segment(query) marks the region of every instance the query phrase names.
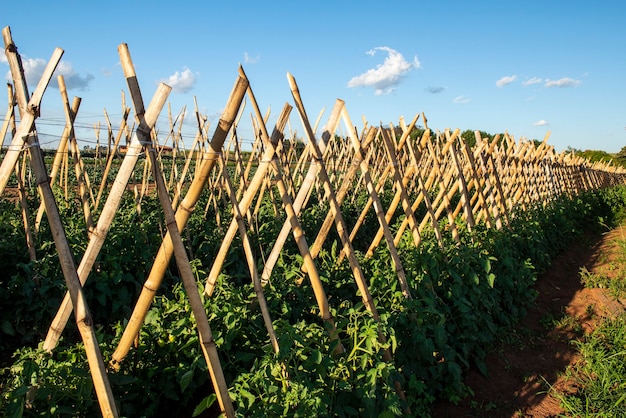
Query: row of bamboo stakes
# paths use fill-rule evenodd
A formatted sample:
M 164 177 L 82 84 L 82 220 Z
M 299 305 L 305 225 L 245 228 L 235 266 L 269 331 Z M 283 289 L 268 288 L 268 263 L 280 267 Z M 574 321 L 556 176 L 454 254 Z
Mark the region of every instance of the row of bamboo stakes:
M 211 137 L 207 120 L 194 107 L 197 129 L 190 150 L 185 149 L 181 131 L 186 109 L 173 118 L 168 104 L 169 130 L 161 144 L 156 124 L 171 89 L 161 82 L 146 109 L 127 44 L 120 44 L 118 51 L 134 110 L 134 121 L 122 95 L 122 119 L 116 133 L 105 110 L 107 147 L 99 147 L 101 126 L 95 126 L 97 143 L 95 163 L 102 173 L 100 180 L 92 177 L 79 149 L 74 124 L 82 99 L 69 100 L 62 75 L 57 78 L 67 120 L 49 174 L 46 168 L 35 125 L 41 100 L 64 51 L 56 48 L 32 96 L 28 90 L 21 61 L 8 26 L 2 34 L 13 83 L 8 85 L 9 105 L 0 138 L 13 137 L 0 164 L 0 195 L 4 193 L 11 177 L 15 176 L 31 261 L 37 258 L 34 242 L 44 214 L 48 217 L 68 291 L 49 329 L 43 348 L 54 351 L 72 311 L 83 341 L 102 416 L 119 416 L 107 374 L 119 369 L 138 334 L 173 255 L 197 324 L 200 344 L 222 413 L 232 418 L 235 414 L 207 316 L 181 235 L 204 190 L 210 195 L 204 212 L 228 202 L 233 213 L 214 212 L 224 237 L 204 285 L 206 296 L 211 297 L 235 237 L 240 235 L 248 268 L 273 349 L 278 352 L 278 343 L 263 291 L 290 233 L 297 245 L 323 321 L 337 356 L 344 352 L 315 261 L 334 225 L 341 242 L 340 260 L 347 259 L 365 307 L 377 322 L 381 321 L 352 243 L 370 210 L 374 210 L 380 228 L 365 253 L 369 258 L 384 239 L 404 296 L 411 299 L 410 284 L 398 248 L 405 233 L 415 247 L 420 246 L 427 228 L 433 231 L 439 246 L 444 249 L 447 236 L 459 244 L 459 222 L 471 230 L 479 222 L 496 229 L 507 228 L 516 213 L 561 196 L 626 183 L 626 171 L 609 163 L 591 163 L 572 154 L 558 153 L 547 142 L 517 141 L 506 132 L 490 141 L 475 131 L 476 146 L 470 147 L 457 131 L 432 132 L 423 114 L 418 114 L 407 124 L 402 117 L 398 126 L 370 126 L 364 119 L 360 133 L 353 124 L 343 100 L 337 99 L 320 134 L 316 135 L 323 111 L 312 125 L 293 75 L 286 75 L 304 135 L 301 139 L 291 128 L 290 117 L 294 106 L 285 103 L 270 134 L 267 125 L 271 112 L 262 113 L 242 67 Z M 156 189 L 167 229 L 136 305 L 107 369 L 99 347 L 83 290 L 122 199 L 128 189 L 133 189 L 139 211 L 142 197 Z M 87 244 L 77 266 L 69 246 L 52 189 L 56 183 L 66 191 L 74 183 L 85 219 Z M 276 215 L 286 219 L 261 266 L 249 238 L 262 202 L 269 195 Z M 314 193 L 330 207 L 320 231 L 304 231 L 299 218 Z M 237 130 L 248 102 L 252 108 L 250 122 L 256 135 L 250 152 L 245 153 Z M 348 225 L 341 211 L 342 203 L 364 193 L 369 197 L 354 225 Z M 41 202 L 31 226 L 27 195 L 34 176 Z M 171 141 L 170 170 L 165 170 L 163 145 Z M 142 182 L 128 185 L 135 170 L 142 172 Z M 394 197 L 386 208 L 379 197 L 389 191 Z M 401 381 L 394 384 L 400 399 L 405 399 Z M 114 163 L 121 159 L 114 180 L 109 176 Z M 384 350 L 384 359 L 393 362 L 390 350 Z M 382 324 L 377 337 L 386 342 Z M 420 116 L 425 129 L 416 132 Z M 16 125 L 15 106 L 21 121 Z M 126 153 L 119 154 L 124 142 Z M 306 236 L 316 237 L 309 243 Z

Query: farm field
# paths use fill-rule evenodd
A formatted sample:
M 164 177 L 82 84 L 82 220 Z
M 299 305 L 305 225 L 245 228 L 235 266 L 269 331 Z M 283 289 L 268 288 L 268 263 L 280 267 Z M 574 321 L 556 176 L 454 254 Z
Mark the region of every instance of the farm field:
M 558 153 L 545 141 L 516 140 L 510 134 L 484 135 L 477 130 L 469 142 L 456 130 L 432 130 L 422 113 L 393 125 L 354 127 L 343 101 L 337 100 L 329 116 L 310 122 L 294 77 L 287 75 L 295 106 L 286 103 L 273 127 L 267 126 L 242 67 L 215 128 L 195 109 L 198 126 L 191 149 L 185 149 L 173 118 L 166 134 L 154 128 L 171 88 L 162 83 L 146 108 L 127 45 L 120 45 L 119 52 L 132 104 L 118 128 L 109 125 L 106 144 L 82 156 L 73 126 L 79 101 L 70 102 L 60 77 L 59 84 L 68 120 L 57 149 L 43 150 L 37 139 L 36 110 L 59 56 L 53 55 L 46 73 L 32 95 L 27 91 L 16 50 L 5 28 L 6 57 L 14 70 L 15 104 L 11 100 L 4 130 L 13 137 L 1 154 L 0 177 L 0 312 L 0 408 L 8 416 L 298 416 L 427 416 L 438 401 L 460 402 L 473 392 L 464 379 L 470 371 L 490 372 L 489 348 L 498 336 L 527 316 L 537 295 L 537 279 L 572 242 L 603 226 L 613 227 L 622 221 L 626 194 L 626 171 L 607 162 L 592 163 L 571 153 Z M 251 150 L 244 150 L 237 132 L 247 105 L 256 136 Z M 294 130 L 296 116 L 304 135 Z

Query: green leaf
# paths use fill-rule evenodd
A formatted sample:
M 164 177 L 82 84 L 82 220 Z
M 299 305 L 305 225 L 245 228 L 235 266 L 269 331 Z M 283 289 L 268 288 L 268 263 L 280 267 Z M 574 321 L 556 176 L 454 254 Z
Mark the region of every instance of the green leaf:
M 4 320 L 0 326 L 1 329 L 3 333 L 8 335 L 11 336 L 15 336 L 15 331 L 12 324 L 7 320 Z
M 207 409 L 211 407 L 211 406 L 216 400 L 217 399 L 216 394 L 212 394 L 204 398 L 196 407 L 193 412 L 192 417 L 195 417 L 199 415 Z
M 193 377 L 193 370 L 188 370 L 190 371 L 185 372 L 181 378 L 180 381 L 181 390 L 183 393 L 191 382 Z

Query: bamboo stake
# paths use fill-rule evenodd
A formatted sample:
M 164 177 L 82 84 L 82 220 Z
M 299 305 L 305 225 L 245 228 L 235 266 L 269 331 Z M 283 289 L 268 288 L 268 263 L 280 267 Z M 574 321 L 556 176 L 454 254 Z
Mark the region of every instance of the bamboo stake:
M 120 204 L 122 195 L 126 188 L 130 177 L 143 147 L 143 145 L 135 132 L 111 189 L 97 223 L 91 236 L 78 268 L 78 274 L 81 284 L 85 283 L 105 240 L 114 217 Z M 54 349 L 72 311 L 68 293 L 65 297 L 48 331 L 43 348 L 48 351 Z M 155 124 L 159 114 L 166 101 L 170 90 L 168 86 L 161 83 L 146 112 L 140 107 L 136 107 L 136 112 L 143 115 L 146 126 L 150 127 Z M 120 50 L 124 49 L 126 45 L 122 44 Z
M 408 150 L 411 165 L 415 168 L 420 167 L 420 162 L 424 169 L 416 171 L 413 176 L 417 181 L 418 191 L 418 195 L 411 207 L 414 214 L 423 200 L 427 210 L 427 215 L 423 218 L 418 227 L 418 231 L 420 235 L 430 218 L 440 248 L 444 251 L 444 245 L 442 236 L 428 191 L 432 185 L 435 179 L 435 174 L 434 170 L 430 170 L 430 174 L 425 183 L 421 173 L 429 168 L 432 157 L 429 153 L 428 157 L 431 160 L 422 161 L 422 151 L 429 140 L 430 142 L 430 130 L 426 130 L 421 139 L 417 145 L 417 149 L 415 149 L 411 141 L 407 141 L 405 146 Z M 394 240 L 394 244 L 398 247 L 405 230 L 409 224 L 409 219 L 405 217 L 397 231 Z
M 286 104 L 277 122 L 272 134 L 271 138 L 266 145 L 265 150 L 255 174 L 238 205 L 239 212 L 243 213 L 247 212 L 260 186 L 266 179 L 266 174 L 275 155 L 275 149 L 273 145 L 278 143 L 282 137 L 282 132 L 292 109 L 290 105 Z M 208 296 L 212 295 L 218 277 L 231 244 L 237 231 L 238 225 L 234 217 L 226 233 L 222 239 L 222 243 L 213 263 L 205 284 L 205 291 Z M 257 107 L 254 100 L 252 100 L 255 111 Z M 249 96 L 252 92 L 250 87 L 248 91 Z
M 362 172 L 366 187 L 373 204 L 374 208 L 379 224 L 382 229 L 392 260 L 393 265 L 399 280 L 403 294 L 408 299 L 412 298 L 404 269 L 396 247 L 393 240 L 389 226 L 384 215 L 384 208 L 375 189 L 375 186 L 371 177 L 367 160 L 364 156 L 355 133 L 351 128 L 352 124 L 348 114 L 344 107 L 343 115 L 343 119 L 347 129 L 350 133 L 351 142 L 357 158 L 361 158 L 359 165 Z M 373 139 L 376 129 L 369 129 L 369 135 Z M 369 142 L 366 138 L 365 145 L 369 146 Z
M 49 181 L 43 157 L 34 126 L 34 121 L 37 116 L 42 97 L 62 56 L 63 52 L 60 48 L 55 49 L 52 57 L 48 63 L 33 95 L 30 100 L 21 63 L 21 59 L 13 42 L 9 27 L 3 29 L 3 35 L 7 56 L 15 85 L 20 85 L 18 104 L 20 104 L 22 119 L 15 138 L 27 142 L 33 168 L 42 198 L 45 203 L 47 215 L 64 277 L 74 305 L 76 314 L 76 322 L 83 341 L 94 386 L 103 416 L 118 417 L 117 411 L 98 344 L 90 313 L 77 275 L 72 253 L 67 241 L 63 226 Z M 6 155 L 0 170 L 5 167 Z M 17 145 L 16 140 L 11 143 Z
M 458 243 L 460 240 L 456 226 L 455 219 L 452 213 L 450 198 L 446 192 L 448 183 L 450 179 L 443 175 L 444 170 L 442 170 L 441 164 L 436 156 L 436 152 L 430 140 L 427 144 L 430 152 L 433 157 L 434 169 L 439 179 L 439 184 L 441 189 L 442 203 L 440 207 L 446 209 L 448 215 L 449 227 L 452 233 L 453 239 Z M 459 129 L 456 129 L 442 150 L 444 156 L 447 152 L 447 147 L 451 146 L 453 142 L 459 134 Z M 440 212 L 438 208 L 436 212 Z
M 8 99 L 8 106 L 4 121 L 0 130 L 0 148 L 4 148 L 4 143 L 7 131 L 12 122 L 13 126 L 15 123 L 15 109 L 16 102 L 13 91 L 13 86 L 9 83 L 7 83 L 7 87 L 8 93 L 7 95 Z
M 18 193 L 21 209 L 28 251 L 30 261 L 35 261 L 37 260 L 32 227 L 30 220 L 29 210 L 27 200 L 27 193 L 24 186 L 24 176 L 26 169 L 26 153 L 22 160 L 22 166 L 20 169 L 20 164 L 16 164 L 15 170 L 18 183 Z
M 463 168 L 460 161 L 457 148 L 458 135 L 454 141 L 450 136 L 450 132 L 446 130 L 445 134 L 447 139 L 451 144 L 449 148 L 450 155 L 456 169 L 458 185 L 461 196 L 461 203 L 465 211 L 465 215 L 468 229 L 470 231 L 475 227 L 475 220 L 470 202 L 470 198 L 469 194 L 467 181 L 464 176 Z
M 94 211 L 98 209 L 100 200 L 103 194 L 104 189 L 107 183 L 108 176 L 114 159 L 116 156 L 120 141 L 123 134 L 126 128 L 127 124 L 127 120 L 130 112 L 130 108 L 126 107 L 123 113 L 122 118 L 118 132 L 113 141 L 113 146 L 111 150 L 107 152 L 107 160 L 105 168 L 103 172 L 102 179 L 99 189 L 94 207 Z M 109 150 L 109 147 L 106 149 Z M 106 109 L 105 114 L 106 116 Z
M 198 200 L 210 173 L 214 167 L 217 155 L 216 150 L 220 150 L 237 114 L 249 83 L 247 79 L 240 74 L 237 79 L 215 131 L 208 152 L 201 154 L 202 159 L 185 197 L 176 208 L 176 221 L 179 231 L 184 228 Z M 173 253 L 172 242 L 168 232 L 164 238 L 147 280 L 144 284 L 141 294 L 116 350 L 112 355 L 111 366 L 117 368 L 119 364 L 127 354 L 144 320 L 147 313 L 146 307 L 149 307 L 163 278 Z
M 195 96 L 194 99 L 195 112 L 198 130 L 196 133 L 191 149 L 186 159 L 181 176 L 177 184 L 173 201 L 174 208 L 176 208 L 179 202 L 183 184 L 189 169 L 192 160 L 195 154 L 200 154 L 200 144 L 204 142 L 206 139 L 204 135 L 207 118 L 199 113 L 197 102 Z
M 307 267 L 309 276 L 320 313 L 331 339 L 335 343 L 334 350 L 336 354 L 344 351 L 342 344 L 338 338 L 338 334 L 329 308 L 328 301 L 319 274 L 311 256 L 305 237 L 295 211 L 294 204 L 289 196 L 280 171 L 280 164 L 273 145 L 281 139 L 281 133 L 287 120 L 287 113 L 279 130 L 275 129 L 270 140 L 262 118 L 252 90 L 248 88 L 248 93 L 259 121 L 261 136 L 266 145 L 266 150 L 271 156 L 271 163 L 275 173 L 276 181 L 293 235 L 299 250 Z M 205 287 L 206 294 L 211 295 L 217 275 L 221 269 L 222 260 L 218 257 L 215 261 Z M 247 197 L 252 187 L 249 187 L 244 196 L 245 203 L 249 204 Z M 246 207 L 240 207 L 240 212 L 245 213 Z M 219 262 L 220 268 L 215 269 Z
M 196 321 L 200 342 L 214 388 L 222 413 L 230 418 L 235 418 L 234 408 L 228 393 L 228 389 L 220 362 L 216 346 L 203 303 L 200 297 L 193 273 L 182 239 L 181 235 L 176 223 L 175 215 L 155 150 L 151 145 L 149 136 L 153 126 L 147 125 L 142 113 L 136 113 L 141 123 L 137 131 L 139 142 L 143 143 L 149 158 L 158 193 L 159 198 L 166 220 L 167 230 L 173 244 L 176 263 Z M 127 79 L 134 76 L 134 69 L 127 50 L 123 48 L 120 52 L 122 63 Z M 135 105 L 144 106 L 139 91 L 131 89 L 131 94 Z
M 88 192 L 89 187 L 87 183 L 87 173 L 81 159 L 75 136 L 74 125 L 76 114 L 71 111 L 63 75 L 59 75 L 57 79 L 66 115 L 66 126 L 68 130 L 71 150 L 75 161 L 75 174 L 77 179 L 79 196 L 81 200 L 88 236 L 93 229 L 94 223 L 92 218 Z M 81 98 L 76 98 L 79 102 Z
M 374 320 L 379 323 L 378 334 L 378 339 L 383 345 L 386 344 L 386 338 L 380 328 L 380 317 L 374 303 L 363 273 L 356 257 L 350 240 L 348 235 L 347 228 L 328 177 L 328 175 L 322 162 L 323 153 L 317 144 L 302 102 L 298 88 L 294 77 L 288 73 L 287 75 L 293 97 L 311 147 L 311 151 L 319 166 L 318 173 L 324 186 L 325 190 L 329 197 L 331 211 L 333 211 L 337 231 L 341 239 L 346 254 L 350 263 L 357 286 L 360 292 L 363 303 L 367 310 L 371 313 Z M 405 400 L 405 396 L 399 381 L 395 381 L 395 388 L 398 395 L 401 400 Z M 388 348 L 383 348 L 383 356 L 386 361 L 392 361 L 391 353 Z
M 232 183 L 228 174 L 224 169 L 223 155 L 220 159 L 220 163 L 223 172 L 228 194 L 232 204 L 234 213 L 234 217 L 237 221 L 239 233 L 241 237 L 245 255 L 254 288 L 265 325 L 273 348 L 277 355 L 279 352 L 279 347 L 275 331 L 272 322 L 270 314 L 264 294 L 262 285 L 259 276 L 256 263 L 250 242 L 239 206 Z
M 291 226 L 290 220 L 288 218 L 284 224 L 275 241 L 272 250 L 266 259 L 265 265 L 262 274 L 262 282 L 267 282 L 279 257 L 280 253 L 289 234 Z M 295 215 L 298 216 L 303 207 L 307 197 L 316 178 L 320 169 L 320 165 L 311 163 L 308 171 L 293 202 Z M 336 102 L 326 126 L 325 126 L 321 143 L 325 144 L 325 142 L 335 131 L 345 102 L 337 100 Z M 325 150 L 325 145 L 319 146 Z M 305 271 L 308 272 L 308 265 Z M 325 152 L 320 149 L 321 153 Z M 316 157 L 312 156 L 312 160 Z

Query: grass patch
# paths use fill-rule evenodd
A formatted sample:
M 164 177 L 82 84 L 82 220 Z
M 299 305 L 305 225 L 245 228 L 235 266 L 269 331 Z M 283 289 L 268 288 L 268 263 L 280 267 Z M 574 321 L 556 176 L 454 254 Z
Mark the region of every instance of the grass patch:
M 602 255 L 602 262 L 605 266 L 597 271 L 589 271 L 586 267 L 582 267 L 579 272 L 582 283 L 588 288 L 599 288 L 606 289 L 608 294 L 617 299 L 621 299 L 626 297 L 626 238 L 623 226 L 619 236 L 615 241 L 614 246 L 609 253 Z
M 585 417 L 610 417 L 623 416 L 626 405 L 626 314 L 614 319 L 607 320 L 583 342 L 577 344 L 583 359 L 574 367 L 569 372 L 576 382 L 577 390 L 573 393 L 558 393 L 554 394 L 560 401 L 568 416 Z

